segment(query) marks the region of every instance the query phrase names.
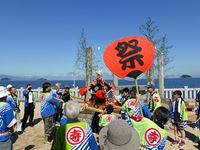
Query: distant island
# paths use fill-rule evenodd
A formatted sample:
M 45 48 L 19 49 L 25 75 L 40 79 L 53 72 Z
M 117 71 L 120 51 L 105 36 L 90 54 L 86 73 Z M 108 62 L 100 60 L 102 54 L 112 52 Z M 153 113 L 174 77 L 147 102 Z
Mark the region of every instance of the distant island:
M 192 78 L 192 76 L 184 74 L 183 76 L 182 74 L 180 78 Z
M 6 77 L 5 78 L 1 78 L 2 81 L 10 81 L 11 79 Z
M 37 81 L 46 81 L 48 80 L 44 78 L 41 78 L 37 79 Z

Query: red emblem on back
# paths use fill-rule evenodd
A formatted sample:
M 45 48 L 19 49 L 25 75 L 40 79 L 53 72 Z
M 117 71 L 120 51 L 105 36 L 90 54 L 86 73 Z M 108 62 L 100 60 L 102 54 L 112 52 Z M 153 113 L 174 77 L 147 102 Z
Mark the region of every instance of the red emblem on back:
M 112 120 L 112 116 L 107 116 L 106 119 L 106 121 L 111 122 Z
M 68 143 L 72 145 L 76 145 L 81 143 L 85 138 L 85 134 L 83 128 L 79 126 L 73 126 L 75 127 L 71 127 L 71 128 L 67 130 L 66 137 L 67 144 Z
M 135 106 L 136 105 L 136 101 L 134 100 L 130 100 L 128 103 L 128 107 Z
M 139 122 L 144 118 L 135 114 L 133 114 L 132 117 L 134 121 Z
M 157 129 L 153 128 L 149 128 L 145 133 L 145 139 L 147 143 L 151 146 L 156 146 L 161 140 L 161 134 L 160 133 Z

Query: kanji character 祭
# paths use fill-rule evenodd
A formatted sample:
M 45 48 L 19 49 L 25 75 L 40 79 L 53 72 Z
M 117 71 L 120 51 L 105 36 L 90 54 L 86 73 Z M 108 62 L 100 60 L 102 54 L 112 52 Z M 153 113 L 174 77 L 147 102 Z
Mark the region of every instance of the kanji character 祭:
M 130 68 L 134 69 L 135 67 L 135 62 L 137 61 L 140 66 L 143 66 L 144 64 L 143 59 L 142 61 L 143 55 L 137 53 L 143 50 L 142 49 L 142 48 L 138 46 L 136 45 L 138 45 L 138 41 L 135 39 L 133 39 L 127 42 L 118 42 L 118 44 L 115 49 L 118 51 L 117 57 L 118 56 L 122 58 L 119 61 L 120 64 L 122 64 L 122 70 L 126 70 L 127 67 Z

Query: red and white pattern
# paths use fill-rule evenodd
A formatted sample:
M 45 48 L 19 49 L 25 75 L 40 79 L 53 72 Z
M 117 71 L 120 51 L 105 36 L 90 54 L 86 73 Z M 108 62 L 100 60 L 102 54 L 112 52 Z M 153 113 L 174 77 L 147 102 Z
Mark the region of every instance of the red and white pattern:
M 156 146 L 161 140 L 161 134 L 160 133 L 157 129 L 153 128 L 149 128 L 145 133 L 145 139 L 147 143 L 151 146 Z
M 135 114 L 133 114 L 132 117 L 134 121 L 138 122 L 142 121 L 143 117 L 139 116 Z
M 85 133 L 83 128 L 79 126 L 74 126 L 72 127 L 67 130 L 66 137 L 66 142 L 70 144 L 71 145 L 76 145 L 82 143 L 85 138 Z
M 157 96 L 154 98 L 154 102 L 159 102 L 159 98 Z
M 112 116 L 107 116 L 106 119 L 107 122 L 111 122 L 112 120 Z
M 128 107 L 135 107 L 136 105 L 136 100 L 130 100 L 128 103 Z

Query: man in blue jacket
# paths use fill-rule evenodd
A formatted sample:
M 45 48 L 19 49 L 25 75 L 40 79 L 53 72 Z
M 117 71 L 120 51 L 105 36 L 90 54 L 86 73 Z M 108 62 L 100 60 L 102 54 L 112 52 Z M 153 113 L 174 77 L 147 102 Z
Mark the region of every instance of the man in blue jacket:
M 13 148 L 11 140 L 11 136 L 14 130 L 13 127 L 15 125 L 16 121 L 16 118 L 15 120 L 13 110 L 9 104 L 5 102 L 6 98 L 8 94 L 8 93 L 5 87 L 0 86 L 0 150 L 12 150 Z
M 35 98 L 32 90 L 32 86 L 31 84 L 27 84 L 26 88 L 27 89 L 23 91 L 23 95 L 25 98 L 24 105 L 25 107 L 23 120 L 22 125 L 22 129 L 24 129 L 26 125 L 28 119 L 29 117 L 29 125 L 32 125 L 33 123 L 34 114 L 35 104 Z

